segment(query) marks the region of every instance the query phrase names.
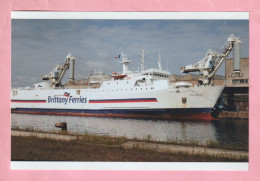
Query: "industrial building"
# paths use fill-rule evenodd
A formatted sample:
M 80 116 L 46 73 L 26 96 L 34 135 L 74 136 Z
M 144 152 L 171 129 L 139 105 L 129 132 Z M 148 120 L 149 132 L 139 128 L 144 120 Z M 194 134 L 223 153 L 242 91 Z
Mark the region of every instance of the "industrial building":
M 225 76 L 217 75 L 215 74 L 213 78 L 213 83 L 216 85 L 225 85 L 225 90 L 224 88 L 223 95 L 226 100 L 227 100 L 229 107 L 230 110 L 233 110 L 248 111 L 249 107 L 249 58 L 240 58 L 240 69 L 241 73 L 239 74 L 233 74 L 234 72 L 234 60 L 232 59 L 226 59 L 225 64 Z M 195 74 L 191 74 L 189 73 L 184 76 L 173 74 L 168 78 L 172 82 L 188 82 L 192 84 L 193 85 L 197 85 L 200 77 L 200 75 Z
M 225 65 L 225 86 L 226 86 L 223 93 L 229 104 L 230 105 L 234 105 L 241 111 L 248 111 L 249 109 L 249 58 L 240 58 L 240 68 L 241 72 L 240 76 L 236 76 L 232 75 L 233 70 L 233 66 L 234 60 L 232 59 L 227 59 Z

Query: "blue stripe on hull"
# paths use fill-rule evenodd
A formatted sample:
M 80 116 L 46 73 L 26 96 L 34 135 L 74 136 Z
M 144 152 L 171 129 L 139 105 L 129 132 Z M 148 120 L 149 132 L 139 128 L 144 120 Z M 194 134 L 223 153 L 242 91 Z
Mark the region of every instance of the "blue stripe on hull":
M 101 110 L 97 110 L 75 109 L 44 109 L 34 108 L 36 109 L 28 108 L 15 108 L 17 109 L 12 109 L 12 113 L 34 114 L 51 115 L 56 115 L 79 116 L 84 116 L 107 117 L 117 117 L 124 118 L 147 119 L 164 119 L 185 120 L 211 120 L 215 119 L 212 115 L 212 108 L 200 108 L 166 109 L 119 109 Z
M 195 113 L 208 113 L 212 112 L 212 108 L 187 108 L 181 109 L 183 108 L 169 109 L 106 109 L 100 110 L 80 109 L 50 109 L 32 108 L 15 108 L 17 109 L 12 109 L 12 111 L 32 112 L 55 113 L 84 113 L 103 114 L 154 114 L 158 115 L 163 114 L 176 114 Z

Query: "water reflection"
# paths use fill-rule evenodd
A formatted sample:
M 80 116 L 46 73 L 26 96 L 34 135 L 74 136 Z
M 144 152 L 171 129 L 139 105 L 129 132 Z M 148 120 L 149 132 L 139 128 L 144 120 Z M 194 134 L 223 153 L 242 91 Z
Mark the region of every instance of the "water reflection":
M 212 121 L 212 125 L 214 125 L 216 134 L 216 140 L 222 145 L 229 145 L 248 146 L 248 120 L 227 120 L 223 121 Z
M 129 138 L 136 138 L 141 139 L 149 137 L 153 140 L 160 141 L 174 141 L 178 140 L 184 142 L 197 141 L 200 143 L 204 144 L 209 140 L 218 141 L 221 145 L 228 144 L 239 145 L 248 144 L 248 121 L 246 120 L 238 121 L 226 120 L 206 122 L 200 121 L 183 121 L 139 120 L 131 119 L 109 118 L 85 117 L 55 116 L 43 115 L 12 114 L 11 118 L 12 122 L 12 128 L 17 127 L 24 129 L 29 128 L 34 130 L 53 131 L 58 131 L 60 130 L 53 125 L 58 122 L 67 122 L 68 131 L 81 134 L 88 133 L 103 135 L 118 136 L 125 136 Z

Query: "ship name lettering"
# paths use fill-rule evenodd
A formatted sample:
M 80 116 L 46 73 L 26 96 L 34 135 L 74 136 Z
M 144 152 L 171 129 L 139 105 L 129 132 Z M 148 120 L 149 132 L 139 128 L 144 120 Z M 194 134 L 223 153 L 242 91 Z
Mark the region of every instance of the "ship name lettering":
M 87 103 L 87 98 L 81 97 L 80 95 L 79 99 L 77 96 L 76 98 L 72 96 L 68 97 L 64 98 L 66 97 L 59 97 L 53 96 L 55 97 L 48 96 L 48 98 L 47 102 L 50 103 L 64 103 L 65 106 L 68 103 Z
M 48 103 L 64 103 L 66 106 L 68 99 L 66 98 L 62 98 L 54 96 L 56 97 L 54 97 L 48 96 Z
M 80 96 L 79 98 L 75 98 L 72 96 L 70 96 L 69 99 L 69 103 L 87 103 L 87 98 L 84 98 Z

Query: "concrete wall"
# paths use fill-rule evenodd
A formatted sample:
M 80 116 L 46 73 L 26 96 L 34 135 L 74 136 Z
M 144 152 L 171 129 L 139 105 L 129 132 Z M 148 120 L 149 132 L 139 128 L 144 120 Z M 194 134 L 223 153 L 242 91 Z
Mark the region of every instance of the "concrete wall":
M 241 58 L 240 61 L 240 67 L 242 75 L 240 76 L 234 76 L 233 73 L 233 59 L 227 59 L 225 62 L 225 74 L 226 86 L 229 87 L 248 87 L 249 77 L 249 59 L 247 58 Z

